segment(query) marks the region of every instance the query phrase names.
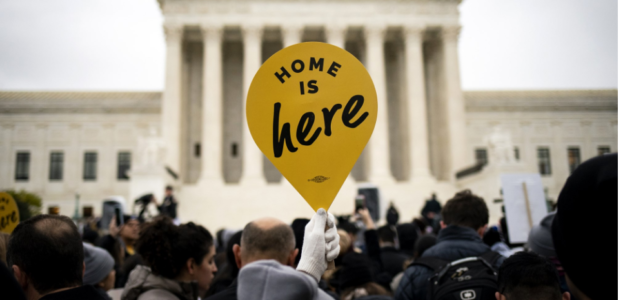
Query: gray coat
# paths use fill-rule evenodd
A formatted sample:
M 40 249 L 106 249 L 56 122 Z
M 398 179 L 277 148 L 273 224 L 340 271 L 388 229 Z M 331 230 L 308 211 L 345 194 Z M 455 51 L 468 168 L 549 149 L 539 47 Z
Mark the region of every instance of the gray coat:
M 285 266 L 274 260 L 260 260 L 244 266 L 240 271 L 238 278 L 238 287 L 237 291 L 238 299 L 251 300 L 332 300 L 334 299 L 317 287 L 318 283 L 310 276 L 304 273 L 297 271 L 291 267 Z
M 198 298 L 196 284 L 191 282 L 180 282 L 152 274 L 151 269 L 145 266 L 139 265 L 130 273 L 128 281 L 120 298 L 123 300 L 195 300 Z
M 437 243 L 423 253 L 422 257 L 436 257 L 448 261 L 452 261 L 473 256 L 480 256 L 492 250 L 482 240 L 475 230 L 467 227 L 451 225 L 440 231 L 437 239 Z M 395 300 L 402 300 L 426 299 L 428 278 L 434 275 L 434 271 L 424 266 L 410 266 L 405 272 L 395 293 Z M 498 268 L 502 264 L 504 257 L 500 257 L 493 267 Z

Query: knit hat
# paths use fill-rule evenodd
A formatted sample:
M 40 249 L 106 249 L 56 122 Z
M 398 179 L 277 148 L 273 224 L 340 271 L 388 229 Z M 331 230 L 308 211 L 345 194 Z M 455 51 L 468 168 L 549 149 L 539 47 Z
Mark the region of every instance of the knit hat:
M 361 254 L 357 253 L 350 253 L 345 255 L 342 261 L 342 266 L 340 274 L 339 283 L 340 289 L 343 290 L 349 287 L 353 287 L 358 286 L 365 284 L 369 282 L 373 282 L 373 277 L 369 267 L 369 263 L 367 259 L 366 255 Z
M 96 285 L 105 279 L 113 269 L 114 265 L 114 261 L 111 255 L 105 250 L 101 248 L 93 246 L 83 242 L 84 252 L 84 258 L 85 268 L 83 280 L 83 285 Z
M 618 154 L 608 154 L 591 159 L 579 165 L 567 180 L 558 198 L 558 209 L 552 225 L 552 236 L 557 256 L 567 275 L 578 289 L 592 299 L 616 299 L 616 291 L 617 281 L 617 270 L 616 266 L 617 250 L 617 166 Z M 594 225 L 599 223 L 599 229 Z
M 404 252 L 410 255 L 412 254 L 414 249 L 414 245 L 419 236 L 419 234 L 416 225 L 412 223 L 399 224 L 396 228 L 400 247 L 400 249 Z
M 545 216 L 542 220 L 539 225 L 533 227 L 529 233 L 528 242 L 528 246 L 532 252 L 548 258 L 551 257 L 556 257 L 556 254 L 552 238 L 551 229 L 552 223 L 556 214 L 557 213 L 553 212 Z

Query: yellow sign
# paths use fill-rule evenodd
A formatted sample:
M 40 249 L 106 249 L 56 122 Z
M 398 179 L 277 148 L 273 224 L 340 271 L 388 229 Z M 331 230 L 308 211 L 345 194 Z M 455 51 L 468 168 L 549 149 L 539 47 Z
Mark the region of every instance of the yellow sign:
M 14 199 L 8 194 L 4 192 L 0 192 L 0 232 L 11 233 L 19 223 L 20 219 L 17 205 Z
M 316 212 L 320 207 L 328 210 L 337 194 L 368 141 L 374 129 L 377 117 L 377 98 L 372 79 L 363 65 L 350 53 L 338 47 L 318 42 L 308 42 L 291 46 L 281 50 L 268 59 L 257 72 L 250 86 L 247 98 L 246 115 L 250 132 L 256 144 Z

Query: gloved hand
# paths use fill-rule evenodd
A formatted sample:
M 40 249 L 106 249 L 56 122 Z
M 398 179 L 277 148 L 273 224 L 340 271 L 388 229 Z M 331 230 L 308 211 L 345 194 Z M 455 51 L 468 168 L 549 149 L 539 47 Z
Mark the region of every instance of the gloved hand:
M 332 261 L 339 255 L 339 236 L 335 227 L 335 222 L 333 216 L 329 215 L 322 207 L 312 218 L 305 228 L 304 240 L 302 249 L 301 258 L 296 269 L 310 275 L 318 282 L 327 268 L 328 260 Z M 325 227 L 329 228 L 325 233 Z

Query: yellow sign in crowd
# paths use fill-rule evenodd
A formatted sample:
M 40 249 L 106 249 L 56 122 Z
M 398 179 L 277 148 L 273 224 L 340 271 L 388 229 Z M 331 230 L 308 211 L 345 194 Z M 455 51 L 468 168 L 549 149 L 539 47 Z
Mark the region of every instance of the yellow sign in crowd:
M 284 48 L 268 59 L 257 72 L 249 89 L 246 106 L 246 117 L 252 137 L 261 150 L 316 212 L 321 207 L 327 211 L 368 141 L 374 129 L 377 117 L 377 96 L 371 77 L 358 59 L 345 50 L 332 45 L 316 42 L 307 42 Z

